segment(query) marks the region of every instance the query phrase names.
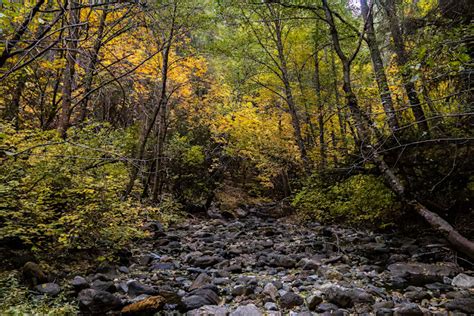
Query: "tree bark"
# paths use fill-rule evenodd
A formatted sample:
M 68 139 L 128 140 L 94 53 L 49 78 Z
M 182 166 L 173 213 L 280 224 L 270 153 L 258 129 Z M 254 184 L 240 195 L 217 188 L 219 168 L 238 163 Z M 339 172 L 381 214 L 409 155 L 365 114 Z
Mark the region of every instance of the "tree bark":
M 61 110 L 58 125 L 58 130 L 61 136 L 65 139 L 70 122 L 72 98 L 72 94 L 74 78 L 79 35 L 79 26 L 78 26 L 80 19 L 80 9 L 77 10 L 78 2 L 74 1 L 67 1 L 67 20 L 66 24 L 68 27 L 67 38 L 65 39 L 66 43 L 66 64 L 63 76 L 62 101 Z
M 275 34 L 275 39 L 274 37 L 278 55 L 278 59 L 280 63 L 279 67 L 281 72 L 281 78 L 284 84 L 285 100 L 288 106 L 296 141 L 298 146 L 305 171 L 308 173 L 310 172 L 309 161 L 306 148 L 302 134 L 300 120 L 297 111 L 296 104 L 294 100 L 293 94 L 290 81 L 282 36 L 282 29 L 281 20 L 274 10 L 271 4 L 268 4 L 267 6 L 273 18 L 273 22 Z
M 96 74 L 96 66 L 99 59 L 99 53 L 102 46 L 102 42 L 104 38 L 105 25 L 107 14 L 107 8 L 104 8 L 101 15 L 96 37 L 93 48 L 90 53 L 90 57 L 89 62 L 87 66 L 86 71 L 84 82 L 84 94 L 85 96 L 81 103 L 80 112 L 78 122 L 82 122 L 86 119 L 89 103 L 90 97 L 90 93 L 92 90 L 92 85 L 94 77 Z
M 401 68 L 401 72 L 404 88 L 408 97 L 410 106 L 416 122 L 419 129 L 424 132 L 429 132 L 429 129 L 425 114 L 419 99 L 414 82 L 412 82 L 411 73 L 407 68 L 408 58 L 408 53 L 406 52 L 404 39 L 400 27 L 398 16 L 396 10 L 395 0 L 385 0 L 384 8 L 389 22 L 389 26 L 393 41 L 393 48 L 396 55 L 397 65 Z
M 346 99 L 347 105 L 351 110 L 352 119 L 356 122 L 357 130 L 362 138 L 367 140 L 366 144 L 361 144 L 361 149 L 366 159 L 372 161 L 381 172 L 390 188 L 406 203 L 413 206 L 416 212 L 426 220 L 434 230 L 446 237 L 453 247 L 459 251 L 474 259 L 474 243 L 461 235 L 446 221 L 438 215 L 430 210 L 421 203 L 415 199 L 410 197 L 407 193 L 401 180 L 387 164 L 384 159 L 384 157 L 377 152 L 377 146 L 373 146 L 370 142 L 369 133 L 369 129 L 376 129 L 369 117 L 363 115 L 359 107 L 357 98 L 352 91 L 350 76 L 350 61 L 344 54 L 340 46 L 338 33 L 332 17 L 332 13 L 327 5 L 327 0 L 322 0 L 325 10 L 327 23 L 329 24 L 334 46 L 343 64 L 344 80 L 344 90 L 346 94 Z
M 171 49 L 172 44 L 173 32 L 174 27 L 173 26 L 171 31 L 170 36 L 167 40 L 166 46 L 162 53 L 162 68 L 161 72 L 162 76 L 161 89 L 158 104 L 155 108 L 151 116 L 151 119 L 146 123 L 144 128 L 142 131 L 138 145 L 138 148 L 136 156 L 137 163 L 132 165 L 132 168 L 129 181 L 123 197 L 123 200 L 127 198 L 131 192 L 133 188 L 139 172 L 141 162 L 144 156 L 147 142 L 151 132 L 152 131 L 157 119 L 160 112 L 167 102 L 167 85 L 168 79 L 169 57 Z
M 314 82 L 314 87 L 316 95 L 316 102 L 318 110 L 318 117 L 319 137 L 319 141 L 321 161 L 321 166 L 320 164 L 321 169 L 325 169 L 327 162 L 327 147 L 325 139 L 324 117 L 323 108 L 323 104 L 321 94 L 320 72 L 318 51 L 317 48 L 314 57 L 314 74 L 313 78 Z
M 366 0 L 360 0 L 361 10 L 366 27 L 366 40 L 370 53 L 374 70 L 374 72 L 380 95 L 381 100 L 385 113 L 387 117 L 389 126 L 392 133 L 396 133 L 399 128 L 399 123 L 393 104 L 391 95 L 380 51 L 378 45 L 375 33 L 373 17 L 373 11 L 369 7 Z

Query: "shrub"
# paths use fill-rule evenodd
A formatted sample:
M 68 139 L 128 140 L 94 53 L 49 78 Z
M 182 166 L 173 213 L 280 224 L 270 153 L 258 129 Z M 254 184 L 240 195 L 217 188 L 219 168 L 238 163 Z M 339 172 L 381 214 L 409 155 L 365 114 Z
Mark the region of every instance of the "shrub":
M 142 218 L 142 210 L 128 201 L 121 201 L 120 196 L 128 178 L 128 169 L 123 160 L 125 131 L 110 131 L 107 125 L 91 125 L 81 130 L 71 129 L 66 142 L 54 131 L 26 130 L 16 132 L 4 124 L 0 140 L 0 195 L 2 196 L 0 204 L 0 235 L 3 240 L 18 240 L 34 250 L 44 252 L 94 248 L 117 249 L 122 247 L 133 238 L 144 236 L 144 232 L 139 229 Z
M 322 179 L 313 177 L 307 185 L 300 191 L 296 195 L 292 203 L 299 213 L 304 218 L 312 218 L 324 222 L 328 222 L 343 221 L 355 224 L 364 222 L 380 226 L 388 225 L 398 212 L 400 208 L 400 206 L 391 190 L 386 187 L 381 178 L 371 175 L 354 175 L 347 179 L 333 184 L 325 184 Z

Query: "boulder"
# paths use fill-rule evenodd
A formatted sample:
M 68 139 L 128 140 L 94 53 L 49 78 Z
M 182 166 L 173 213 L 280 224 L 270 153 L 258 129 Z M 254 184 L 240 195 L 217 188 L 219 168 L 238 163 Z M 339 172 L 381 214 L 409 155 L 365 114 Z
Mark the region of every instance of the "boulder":
M 86 279 L 80 276 L 75 276 L 71 281 L 70 283 L 76 291 L 80 291 L 89 287 L 89 284 Z
M 275 301 L 278 296 L 278 290 L 276 286 L 272 283 L 267 283 L 264 287 L 264 288 L 262 292 L 264 295 L 268 296 L 273 300 Z
M 281 307 L 285 309 L 290 309 L 294 307 L 299 306 L 304 304 L 304 299 L 299 295 L 292 292 L 288 292 L 281 297 L 279 302 Z
M 198 309 L 192 310 L 187 312 L 186 316 L 201 316 L 205 315 L 222 316 L 226 316 L 230 313 L 227 307 L 223 306 L 207 305 L 208 306 L 203 306 Z
M 103 291 L 99 291 L 92 289 L 85 289 L 80 292 L 78 296 L 78 300 L 80 309 L 85 312 L 94 313 L 105 313 L 109 311 L 114 310 L 118 308 L 122 305 L 120 299 L 112 294 L 108 292 Z
M 203 288 L 192 291 L 189 296 L 188 296 L 183 299 L 184 309 L 188 311 L 190 310 L 194 310 L 206 305 L 218 305 L 220 301 L 219 297 L 216 292 L 211 289 L 207 288 Z
M 423 316 L 424 314 L 420 307 L 416 304 L 412 303 L 408 303 L 400 305 L 399 305 L 395 307 L 394 311 L 395 311 L 394 315 L 397 316 Z
M 234 311 L 230 313 L 230 316 L 261 316 L 263 315 L 257 307 L 253 304 L 247 304 L 249 305 L 240 306 Z
M 452 281 L 452 286 L 460 288 L 466 288 L 464 289 L 474 288 L 474 277 L 469 276 L 465 274 L 461 273 L 454 277 Z
M 430 283 L 438 282 L 442 282 L 444 277 L 450 277 L 454 275 L 458 272 L 458 268 L 451 264 L 429 264 L 423 263 L 414 262 L 410 263 L 397 263 L 389 265 L 388 269 L 393 278 L 402 278 L 406 280 L 409 284 L 416 285 L 422 285 Z
M 134 297 L 143 294 L 154 295 L 158 294 L 157 290 L 150 286 L 142 284 L 135 280 L 131 280 L 127 282 L 127 293 L 132 297 Z
M 34 289 L 42 294 L 50 296 L 55 296 L 59 294 L 61 290 L 60 286 L 58 284 L 54 283 L 46 283 L 38 285 Z
M 464 298 L 457 298 L 451 301 L 446 304 L 446 308 L 450 311 L 456 311 L 463 312 L 469 314 L 474 314 L 474 297 L 466 297 Z
M 340 307 L 352 307 L 356 303 L 373 303 L 374 299 L 370 294 L 362 290 L 358 289 L 353 289 L 341 287 L 342 286 L 332 285 L 334 286 L 327 287 L 324 291 L 325 296 L 326 300 L 339 306 Z
M 213 266 L 223 260 L 222 259 L 221 257 L 215 256 L 203 255 L 205 256 L 202 256 L 191 258 L 191 264 L 200 268 L 204 268 L 208 267 Z
M 315 311 L 318 305 L 322 303 L 323 301 L 323 299 L 320 294 L 314 294 L 312 295 L 311 295 L 306 298 L 307 306 L 310 311 Z
M 200 273 L 197 278 L 194 280 L 189 289 L 190 291 L 204 287 L 206 285 L 210 284 L 212 280 L 209 275 L 208 275 L 205 273 Z

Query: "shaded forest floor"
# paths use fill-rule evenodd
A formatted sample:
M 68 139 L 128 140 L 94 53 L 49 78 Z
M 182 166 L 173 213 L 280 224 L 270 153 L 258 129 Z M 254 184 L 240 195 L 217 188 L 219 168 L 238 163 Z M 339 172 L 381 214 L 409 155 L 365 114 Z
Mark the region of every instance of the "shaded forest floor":
M 383 234 L 333 226 L 322 226 L 318 224 L 297 225 L 284 218 L 276 219 L 251 211 L 242 211 L 239 219 L 212 219 L 194 218 L 165 230 L 159 223 L 149 223 L 148 228 L 153 229 L 154 237 L 132 250 L 127 258 L 123 258 L 122 265 L 100 267 L 79 275 L 70 275 L 63 280 L 36 287 L 36 291 L 56 295 L 59 291 L 70 301 L 77 301 L 83 313 L 149 315 L 159 311 L 179 313 L 187 312 L 191 315 L 278 315 L 290 312 L 294 315 L 307 315 L 311 312 L 340 315 L 369 313 L 379 315 L 446 315 L 448 310 L 474 314 L 474 271 L 469 270 L 469 264 L 456 259 L 443 240 L 423 231 L 418 232 L 417 238 L 394 234 Z M 34 267 L 30 267 L 29 276 L 36 274 Z

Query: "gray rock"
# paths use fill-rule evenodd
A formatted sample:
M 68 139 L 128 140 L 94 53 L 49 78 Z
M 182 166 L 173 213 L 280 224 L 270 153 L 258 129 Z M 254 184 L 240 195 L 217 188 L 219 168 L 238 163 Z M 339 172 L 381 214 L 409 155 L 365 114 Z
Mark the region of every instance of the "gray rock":
M 409 291 L 404 293 L 404 296 L 410 300 L 410 301 L 419 302 L 423 300 L 424 299 L 428 299 L 432 296 L 426 291 L 420 290 L 416 290 L 414 291 Z
M 375 313 L 376 316 L 390 316 L 394 315 L 394 313 L 393 309 L 389 308 L 380 308 L 376 310 Z
M 339 286 L 335 285 L 327 288 L 324 291 L 327 301 L 335 304 L 341 307 L 352 307 L 356 303 L 372 303 L 374 300 L 372 296 L 368 293 L 362 290 L 358 289 L 352 289 L 346 288 Z
M 278 290 L 276 286 L 272 283 L 267 283 L 264 288 L 262 293 L 265 295 L 269 296 L 272 300 L 276 300 L 279 294 L 278 295 Z
M 311 311 L 315 311 L 318 305 L 322 303 L 323 299 L 321 296 L 322 295 L 315 294 L 307 297 L 306 300 L 308 308 Z
M 222 261 L 222 258 L 215 256 L 203 255 L 205 256 L 201 256 L 197 257 L 191 259 L 191 263 L 196 266 L 200 268 L 204 268 L 212 266 Z
M 120 266 L 118 269 L 118 271 L 122 273 L 127 274 L 129 273 L 129 269 L 125 266 Z
M 230 313 L 230 316 L 261 316 L 263 315 L 259 310 L 254 304 L 250 304 L 243 306 L 239 306 L 236 310 Z
M 451 311 L 458 311 L 470 314 L 474 314 L 474 298 L 472 297 L 466 297 L 464 298 L 457 298 L 451 301 L 446 304 L 446 308 Z
M 183 303 L 186 310 L 194 310 L 206 305 L 218 305 L 220 301 L 219 297 L 212 289 L 202 288 L 192 291 L 189 296 L 183 298 Z
M 77 291 L 81 291 L 79 290 L 85 289 L 89 287 L 89 285 L 86 279 L 80 276 L 75 276 L 71 281 L 70 283 L 74 288 Z
M 108 292 L 103 291 L 99 291 L 92 289 L 85 289 L 80 292 L 78 296 L 79 307 L 83 311 L 93 313 L 105 313 L 112 310 L 119 308 L 121 306 L 121 302 L 119 298 Z
M 470 288 L 474 288 L 474 277 L 469 276 L 461 273 L 454 277 L 451 284 L 452 284 L 452 286 L 460 288 L 464 288 L 468 289 Z
M 158 291 L 153 288 L 153 287 L 146 285 L 142 284 L 135 280 L 131 280 L 127 282 L 127 292 L 131 297 L 135 297 L 141 295 L 141 294 L 154 295 L 158 294 Z
M 201 288 L 211 283 L 211 279 L 210 276 L 205 273 L 202 273 L 198 275 L 198 277 L 194 280 L 189 289 L 191 291 L 196 289 Z
M 117 290 L 116 289 L 114 282 L 110 281 L 106 281 L 100 280 L 99 279 L 92 282 L 91 288 L 96 290 L 99 291 L 106 291 L 112 293 L 113 293 Z
M 207 305 L 208 306 L 203 306 L 198 309 L 188 311 L 186 315 L 191 316 L 201 316 L 205 315 L 222 316 L 226 316 L 230 313 L 227 307 L 223 306 Z
M 304 304 L 304 300 L 301 296 L 296 294 L 292 292 L 287 292 L 287 293 L 283 295 L 280 299 L 280 306 L 285 309 L 290 309 L 294 307 L 299 306 Z
M 397 316 L 423 316 L 424 314 L 420 307 L 416 304 L 412 303 L 407 303 L 405 304 L 396 306 L 394 315 Z
M 278 306 L 273 302 L 266 302 L 264 306 L 265 310 L 270 311 L 278 311 Z
M 60 286 L 58 284 L 54 283 L 45 283 L 36 286 L 35 289 L 42 294 L 48 295 L 51 296 L 55 296 L 59 294 L 61 290 Z
M 415 262 L 411 263 L 397 263 L 389 265 L 388 269 L 394 278 L 402 278 L 406 280 L 411 284 L 416 285 L 422 285 L 430 283 L 438 282 L 442 282 L 444 277 L 449 277 L 454 275 L 458 272 L 458 268 L 456 266 L 449 264 L 428 264 L 422 263 Z
M 170 262 L 160 262 L 152 265 L 151 270 L 174 270 L 176 267 L 174 263 Z
M 331 303 L 323 303 L 319 305 L 318 306 L 315 310 L 315 312 L 322 313 L 327 312 L 331 312 L 336 311 L 339 309 L 338 306 L 335 305 Z

